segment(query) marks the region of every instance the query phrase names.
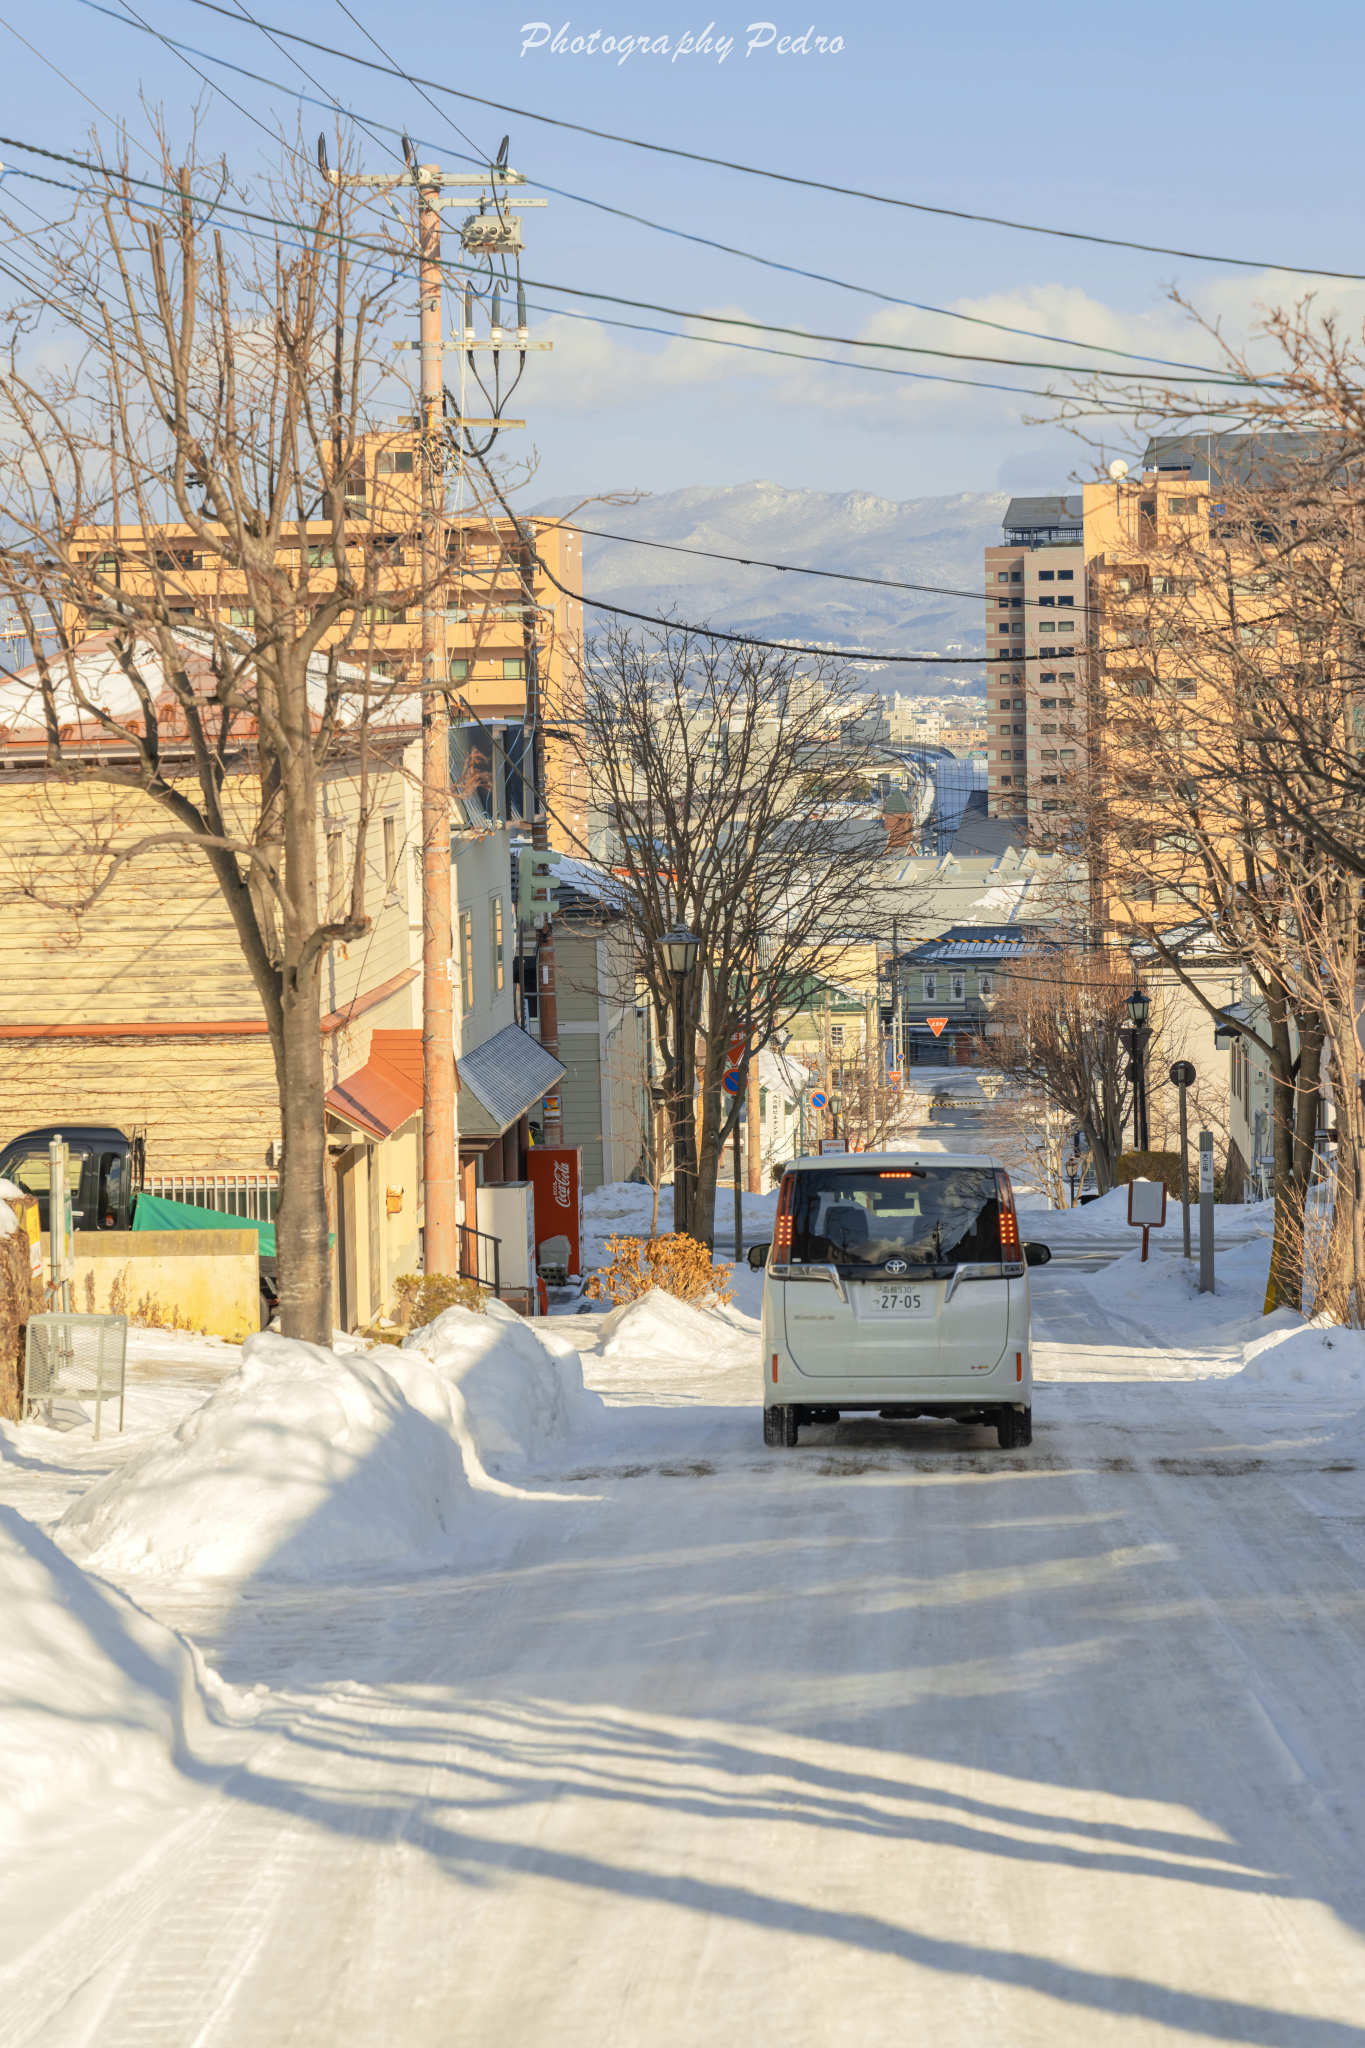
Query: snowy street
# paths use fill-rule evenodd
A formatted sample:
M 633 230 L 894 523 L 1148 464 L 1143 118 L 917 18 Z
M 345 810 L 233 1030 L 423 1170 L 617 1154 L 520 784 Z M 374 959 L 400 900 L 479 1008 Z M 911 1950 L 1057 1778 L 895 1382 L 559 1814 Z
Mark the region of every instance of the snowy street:
M 1216 1343 L 1181 1358 L 1100 1326 L 1081 1275 L 1034 1274 L 1041 1379 L 1033 1450 L 1002 1456 L 989 1432 L 860 1420 L 807 1432 L 795 1453 L 764 1451 L 745 1336 L 705 1361 L 586 1354 L 587 1377 L 610 1401 L 593 1435 L 503 1482 L 501 1550 L 434 1570 L 361 1574 L 351 1585 L 132 1586 L 142 1607 L 186 1634 L 255 1714 L 218 1730 L 155 1803 L 104 1820 L 98 1801 L 9 1867 L 0 2042 L 144 2044 L 892 2042 L 1235 2041 L 1317 2048 L 1362 2039 L 1365 1786 L 1353 1768 L 1365 1678 L 1365 1534 L 1357 1458 L 1330 1443 L 1332 1422 L 1359 1404 L 1176 1376 L 1233 1365 Z M 87 1450 L 4 1464 L 5 1498 L 42 1523 L 72 1494 Z

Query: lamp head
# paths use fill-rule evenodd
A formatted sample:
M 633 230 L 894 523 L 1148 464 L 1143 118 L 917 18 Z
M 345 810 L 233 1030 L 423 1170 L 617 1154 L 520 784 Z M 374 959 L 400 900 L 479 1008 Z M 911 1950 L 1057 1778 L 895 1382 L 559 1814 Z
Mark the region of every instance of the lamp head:
M 684 975 L 690 972 L 694 966 L 700 941 L 686 926 L 678 926 L 662 935 L 657 941 L 667 966 L 675 975 Z
M 1140 1029 L 1146 1024 L 1151 1000 L 1140 987 L 1136 987 L 1125 1002 L 1133 1027 Z

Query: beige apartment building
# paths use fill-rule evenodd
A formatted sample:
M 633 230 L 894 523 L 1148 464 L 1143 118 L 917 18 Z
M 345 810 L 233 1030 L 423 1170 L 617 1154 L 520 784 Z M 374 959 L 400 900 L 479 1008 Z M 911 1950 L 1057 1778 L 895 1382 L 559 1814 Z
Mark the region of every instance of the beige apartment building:
M 453 478 L 447 494 L 445 611 L 446 669 L 458 720 L 463 707 L 469 732 L 453 746 L 457 771 L 472 749 L 481 753 L 515 795 L 521 791 L 528 668 L 534 643 L 542 706 L 557 734 L 574 701 L 583 636 L 581 541 L 574 529 L 557 520 L 528 521 L 538 562 L 529 557 L 509 518 L 461 502 L 460 479 Z M 420 677 L 421 586 L 418 453 L 410 423 L 399 431 L 363 435 L 344 494 L 348 532 L 382 567 L 381 584 L 345 659 L 381 678 L 416 681 Z M 187 525 L 170 521 L 149 537 L 143 525 L 91 528 L 89 560 L 104 575 L 141 594 L 159 587 L 174 624 L 193 629 L 218 621 L 249 631 L 254 624 L 242 576 L 224 570 L 211 548 Z M 315 601 L 336 588 L 331 519 L 320 517 L 292 534 L 278 561 L 296 589 Z M 546 778 L 554 838 L 563 843 L 586 827 L 586 781 L 575 751 L 558 737 L 546 741 Z M 320 652 L 344 639 L 347 627 L 340 624 L 324 636 Z M 81 621 L 73 612 L 67 629 L 80 638 Z
M 1080 497 L 1013 498 L 1003 519 L 1004 542 L 985 550 L 985 612 L 988 668 L 985 748 L 988 762 L 988 807 L 990 815 L 1015 820 L 1022 830 L 1059 805 L 1059 791 L 1084 746 L 1087 621 L 1086 548 Z

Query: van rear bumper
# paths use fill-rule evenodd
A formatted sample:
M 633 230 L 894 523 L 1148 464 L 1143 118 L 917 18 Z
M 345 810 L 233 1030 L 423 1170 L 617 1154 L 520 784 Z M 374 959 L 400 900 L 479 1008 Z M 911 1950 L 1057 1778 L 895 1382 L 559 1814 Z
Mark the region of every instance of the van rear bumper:
M 809 1406 L 834 1409 L 899 1409 L 909 1413 L 972 1413 L 986 1406 L 1030 1406 L 1032 1401 L 1031 1361 L 1027 1347 L 1022 1349 L 1022 1378 L 1016 1356 L 1018 1346 L 1012 1346 L 991 1371 L 930 1378 L 902 1375 L 879 1378 L 843 1376 L 814 1378 L 802 1374 L 780 1353 L 777 1380 L 769 1369 L 763 1388 L 765 1406 Z

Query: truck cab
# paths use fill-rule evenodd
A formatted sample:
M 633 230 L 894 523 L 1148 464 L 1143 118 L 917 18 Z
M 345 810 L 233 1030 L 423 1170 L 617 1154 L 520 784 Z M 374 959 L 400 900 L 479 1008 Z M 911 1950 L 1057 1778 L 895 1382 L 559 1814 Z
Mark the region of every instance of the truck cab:
M 68 1148 L 68 1184 L 71 1192 L 73 1228 L 78 1231 L 130 1230 L 136 1195 L 142 1184 L 145 1157 L 144 1140 L 109 1126 L 64 1124 L 37 1128 L 6 1142 L 0 1152 L 0 1178 L 7 1179 L 38 1199 L 41 1230 L 50 1229 L 50 1144 L 55 1137 L 64 1139 Z

